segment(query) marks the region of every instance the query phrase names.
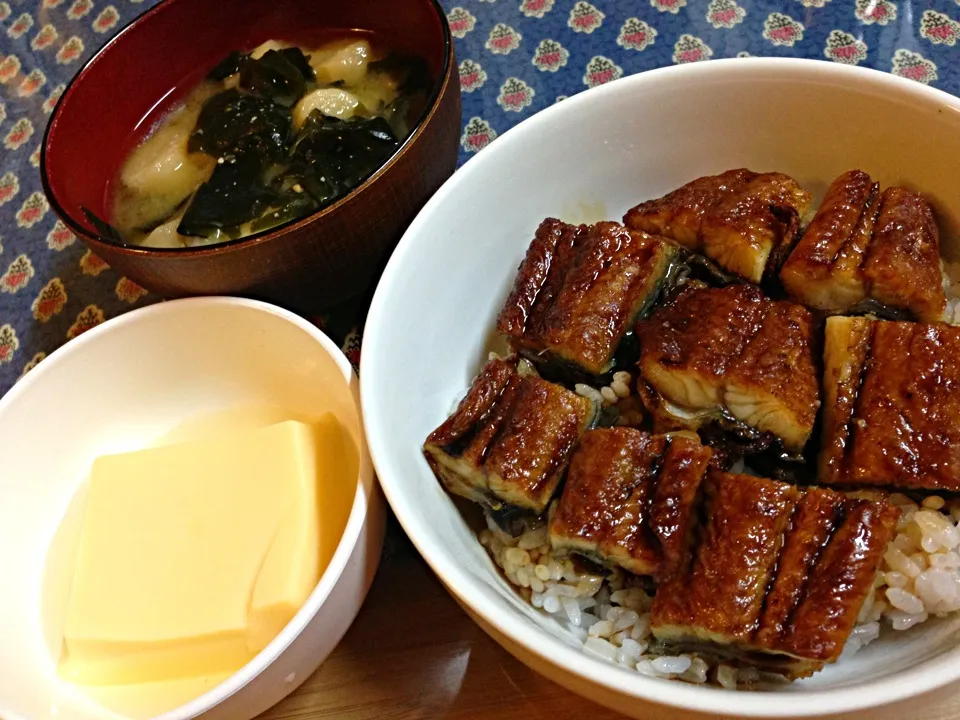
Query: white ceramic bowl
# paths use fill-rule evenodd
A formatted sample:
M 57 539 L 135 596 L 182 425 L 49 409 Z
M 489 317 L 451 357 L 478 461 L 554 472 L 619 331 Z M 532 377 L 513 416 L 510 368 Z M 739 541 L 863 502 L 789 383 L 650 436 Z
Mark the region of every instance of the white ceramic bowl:
M 210 297 L 161 303 L 108 321 L 54 352 L 0 400 L 0 687 L 0 718 L 11 720 L 96 720 L 119 716 L 96 705 L 75 688 L 57 679 L 51 653 L 59 651 L 59 635 L 49 627 L 58 610 L 43 606 L 44 569 L 50 543 L 73 496 L 97 455 L 146 447 L 184 421 L 229 408 L 274 405 L 296 417 L 331 412 L 338 417 L 360 452 L 360 467 L 355 498 L 342 539 L 317 587 L 291 622 L 252 662 L 204 695 L 163 715 L 164 720 L 183 720 L 202 714 L 216 720 L 247 720 L 280 700 L 310 675 L 341 638 L 359 610 L 376 569 L 382 542 L 384 509 L 364 441 L 359 412 L 357 378 L 337 346 L 307 321 L 274 306 L 249 300 Z
M 626 78 L 567 99 L 507 132 L 465 166 L 434 196 L 407 231 L 384 273 L 367 320 L 361 369 L 363 410 L 374 463 L 388 499 L 407 533 L 447 587 L 488 632 L 529 665 L 572 689 L 638 718 L 699 717 L 699 713 L 755 717 L 831 717 L 883 706 L 895 717 L 919 717 L 914 704 L 907 710 L 889 706 L 960 678 L 959 618 L 935 622 L 875 643 L 850 660 L 777 692 L 737 693 L 648 678 L 582 653 L 575 641 L 521 600 L 500 575 L 431 472 L 419 450 L 426 435 L 443 420 L 484 361 L 497 314 L 537 224 L 548 215 L 576 222 L 618 218 L 638 201 L 656 197 L 696 177 L 738 167 L 786 172 L 817 195 L 842 171 L 861 167 L 884 185 L 902 183 L 919 189 L 934 202 L 953 258 L 960 211 L 960 100 L 928 87 L 878 72 L 817 61 L 735 59 L 662 69 Z

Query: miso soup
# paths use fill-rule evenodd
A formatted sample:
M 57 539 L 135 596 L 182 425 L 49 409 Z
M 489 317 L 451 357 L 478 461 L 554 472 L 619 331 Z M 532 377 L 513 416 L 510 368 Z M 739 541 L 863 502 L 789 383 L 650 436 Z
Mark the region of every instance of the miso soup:
M 338 38 L 313 49 L 270 40 L 248 53 L 232 52 L 167 113 L 128 155 L 109 190 L 109 222 L 89 216 L 100 231 L 118 242 L 158 248 L 181 248 L 215 244 L 251 235 L 308 215 L 343 198 L 387 161 L 415 126 L 426 107 L 432 82 L 423 59 L 392 51 L 360 33 Z

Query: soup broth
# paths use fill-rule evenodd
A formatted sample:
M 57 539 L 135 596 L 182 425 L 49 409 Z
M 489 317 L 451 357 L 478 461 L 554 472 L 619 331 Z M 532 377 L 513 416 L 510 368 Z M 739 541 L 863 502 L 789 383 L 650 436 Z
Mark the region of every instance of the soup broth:
M 128 154 L 109 191 L 110 222 L 94 223 L 116 242 L 157 248 L 186 248 L 220 243 L 268 230 L 330 205 L 351 192 L 394 154 L 423 114 L 432 83 L 423 59 L 393 51 L 365 34 L 355 33 L 330 40 L 312 49 L 279 41 L 267 41 L 248 53 L 233 52 L 222 61 L 152 128 L 151 132 Z

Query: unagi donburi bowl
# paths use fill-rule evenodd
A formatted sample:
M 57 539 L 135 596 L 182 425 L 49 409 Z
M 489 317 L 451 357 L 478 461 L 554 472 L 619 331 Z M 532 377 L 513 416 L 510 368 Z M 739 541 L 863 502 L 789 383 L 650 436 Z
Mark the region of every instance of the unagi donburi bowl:
M 403 237 L 384 274 L 367 321 L 361 369 L 363 410 L 373 459 L 385 492 L 404 529 L 449 590 L 485 630 L 522 661 L 569 688 L 636 718 L 769 717 L 921 717 L 922 704 L 960 678 L 960 617 L 938 618 L 902 634 L 890 631 L 856 655 L 803 681 L 760 692 L 737 692 L 652 678 L 583 652 L 578 641 L 526 602 L 507 583 L 428 466 L 420 450 L 426 436 L 446 417 L 485 359 L 497 316 L 537 224 L 551 215 L 574 223 L 618 218 L 639 201 L 662 195 L 694 178 L 738 167 L 787 173 L 818 197 L 839 173 L 859 166 L 883 185 L 903 184 L 925 193 L 940 220 L 944 256 L 956 260 L 960 210 L 960 100 L 920 84 L 874 71 L 822 62 L 775 59 L 733 59 L 668 68 L 626 78 L 567 99 L 504 134 L 457 173 L 431 200 Z

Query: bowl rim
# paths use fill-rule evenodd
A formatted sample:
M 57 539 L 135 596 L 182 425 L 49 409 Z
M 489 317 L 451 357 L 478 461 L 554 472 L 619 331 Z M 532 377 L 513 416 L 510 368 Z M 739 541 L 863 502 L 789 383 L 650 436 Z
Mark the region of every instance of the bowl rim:
M 446 14 L 438 0 L 423 0 L 431 6 L 440 23 L 443 40 L 443 59 L 442 66 L 422 114 L 405 139 L 383 163 L 357 186 L 335 202 L 306 215 L 249 235 L 218 243 L 189 248 L 157 248 L 112 242 L 89 230 L 64 209 L 50 183 L 47 157 L 50 137 L 58 123 L 64 102 L 102 58 L 123 35 L 133 31 L 142 22 L 147 22 L 155 14 L 163 11 L 170 2 L 161 2 L 135 16 L 94 53 L 71 78 L 58 98 L 45 128 L 41 144 L 39 173 L 44 194 L 55 213 L 72 232 L 98 246 L 103 246 L 114 252 L 132 255 L 181 258 L 198 257 L 234 250 L 268 241 L 272 238 L 294 232 L 338 210 L 342 205 L 353 201 L 390 170 L 407 150 L 423 133 L 426 126 L 436 114 L 441 99 L 445 94 L 452 80 L 454 45 Z
M 820 717 L 873 708 L 925 694 L 960 678 L 960 646 L 891 676 L 868 680 L 854 686 L 754 693 L 732 693 L 723 689 L 663 681 L 624 671 L 569 645 L 500 607 L 502 601 L 487 596 L 479 579 L 471 576 L 442 545 L 434 544 L 420 532 L 427 522 L 417 518 L 416 499 L 406 491 L 404 475 L 390 450 L 390 432 L 379 398 L 388 396 L 393 388 L 380 378 L 380 366 L 389 366 L 389 346 L 380 336 L 390 328 L 394 288 L 421 236 L 429 236 L 433 214 L 475 174 L 488 172 L 487 167 L 508 164 L 529 137 L 547 138 L 554 117 L 575 113 L 608 95 L 627 94 L 642 96 L 645 85 L 677 83 L 689 79 L 742 80 L 775 76 L 790 80 L 858 88 L 940 110 L 945 107 L 960 113 L 960 99 L 941 90 L 882 71 L 813 59 L 749 57 L 723 59 L 665 67 L 631 75 L 582 92 L 549 107 L 509 129 L 457 171 L 426 204 L 400 240 L 382 275 L 368 313 L 360 365 L 361 397 L 367 440 L 382 489 L 405 532 L 447 589 L 494 628 L 543 663 L 554 666 L 566 675 L 585 680 L 625 698 L 636 698 L 669 707 L 708 714 L 728 713 L 750 718 Z
M 182 312 L 200 312 L 209 307 L 228 307 L 272 315 L 294 326 L 309 335 L 335 363 L 352 397 L 358 420 L 359 462 L 357 477 L 357 488 L 348 518 L 333 555 L 309 597 L 289 622 L 271 642 L 241 668 L 200 696 L 156 716 L 152 720 L 187 720 L 213 708 L 244 688 L 267 668 L 297 639 L 321 608 L 339 581 L 362 534 L 369 514 L 374 508 L 378 483 L 374 474 L 364 431 L 357 376 L 347 357 L 329 337 L 309 321 L 287 310 L 263 301 L 225 296 L 207 296 L 166 301 L 129 311 L 106 321 L 59 347 L 16 383 L 0 400 L 0 415 L 19 397 L 28 393 L 57 363 L 88 344 L 97 342 L 101 336 L 130 324 L 149 321 L 157 315 Z M 0 706 L 0 716 L 15 720 L 30 720 L 8 712 Z

